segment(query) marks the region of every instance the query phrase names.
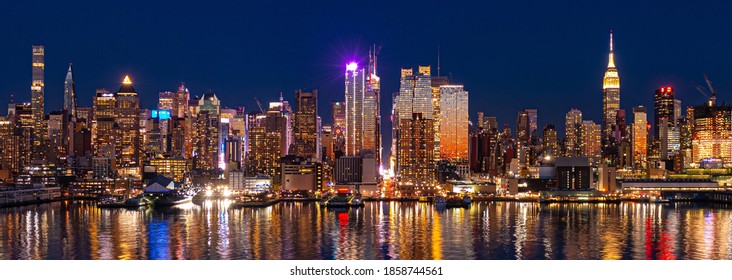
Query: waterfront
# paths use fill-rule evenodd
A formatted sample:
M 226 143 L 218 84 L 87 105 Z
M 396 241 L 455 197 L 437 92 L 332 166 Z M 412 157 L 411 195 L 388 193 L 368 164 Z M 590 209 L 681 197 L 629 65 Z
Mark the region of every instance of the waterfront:
M 162 209 L 99 209 L 90 201 L 64 202 L 0 209 L 0 259 L 732 259 L 732 207 L 726 205 L 681 203 L 669 204 L 632 203 L 610 204 L 549 204 L 506 202 L 476 202 L 468 209 L 436 209 L 431 204 L 412 202 L 367 202 L 364 207 L 338 211 L 322 209 L 316 203 L 288 202 L 265 208 L 230 209 L 225 201 L 210 201 Z

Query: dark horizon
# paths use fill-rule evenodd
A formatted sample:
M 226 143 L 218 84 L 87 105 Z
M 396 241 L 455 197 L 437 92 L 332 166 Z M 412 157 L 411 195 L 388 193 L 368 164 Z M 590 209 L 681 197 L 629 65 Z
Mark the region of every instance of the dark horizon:
M 330 1 L 315 3 L 214 3 L 182 2 L 171 5 L 126 0 L 124 5 L 94 2 L 82 3 L 7 3 L 0 14 L 4 37 L 9 39 L 0 49 L 5 66 L 0 84 L 0 101 L 7 105 L 13 92 L 17 102 L 30 101 L 31 45 L 41 44 L 46 47 L 45 113 L 61 109 L 64 79 L 69 62 L 73 62 L 79 106 L 89 107 L 96 88 L 118 89 L 125 74 L 129 74 L 140 96 L 142 108 L 152 109 L 157 106 L 158 91 L 174 91 L 183 81 L 195 96 L 212 89 L 227 107 L 245 106 L 248 112 L 257 108 L 254 97 L 263 103 L 277 100 L 282 91 L 286 100 L 293 101 L 295 89 L 319 89 L 319 112 L 324 124 L 331 123 L 330 101 L 343 99 L 344 68 L 346 63 L 354 59 L 364 62 L 370 45 L 381 44 L 378 72 L 382 80 L 382 128 L 384 151 L 389 150 L 391 94 L 399 90 L 399 69 L 430 64 L 436 76 L 437 49 L 440 45 L 442 75 L 452 75 L 454 83 L 463 84 L 470 93 L 470 119 L 475 121 L 478 110 L 497 117 L 500 125 L 508 124 L 514 132 L 519 109 L 538 108 L 539 131 L 548 123 L 555 124 L 563 139 L 564 115 L 572 108 L 581 109 L 584 118 L 600 123 L 602 107 L 602 77 L 607 64 L 608 30 L 614 29 L 615 57 L 621 80 L 621 108 L 629 112 L 633 106 L 641 105 L 652 108 L 653 92 L 661 86 L 673 86 L 684 107 L 701 104 L 706 99 L 692 87 L 691 80 L 703 84 L 703 73 L 707 73 L 719 91 L 719 103 L 725 103 L 732 84 L 726 77 L 732 76 L 731 39 L 723 35 L 732 29 L 732 22 L 725 20 L 731 3 L 687 3 L 683 1 L 621 2 L 605 5 L 575 1 L 556 3 L 486 3 L 456 4 L 436 2 L 372 2 L 368 5 Z

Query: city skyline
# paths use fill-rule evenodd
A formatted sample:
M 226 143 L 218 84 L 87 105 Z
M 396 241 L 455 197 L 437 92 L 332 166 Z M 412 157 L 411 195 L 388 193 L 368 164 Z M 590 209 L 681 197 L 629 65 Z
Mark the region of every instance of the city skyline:
M 257 107 L 249 97 L 240 104 L 235 104 L 239 96 L 258 97 L 262 102 L 275 101 L 279 92 L 284 92 L 287 100 L 293 101 L 295 89 L 319 89 L 322 115 L 330 116 L 327 102 L 341 99 L 339 87 L 344 63 L 356 58 L 364 65 L 367 61 L 366 48 L 374 43 L 383 46 L 380 56 L 380 75 L 382 79 L 382 95 L 387 96 L 398 90 L 398 68 L 414 65 L 430 65 L 436 69 L 438 44 L 441 51 L 442 74 L 452 74 L 454 83 L 463 84 L 473 93 L 469 116 L 474 122 L 476 112 L 481 111 L 498 118 L 499 125 L 508 124 L 512 127 L 515 112 L 525 108 L 538 108 L 540 127 L 552 123 L 561 131 L 562 115 L 572 108 L 578 108 L 591 120 L 601 124 L 601 77 L 607 62 L 607 29 L 615 30 L 616 64 L 623 77 L 621 108 L 630 111 L 633 106 L 652 104 L 654 90 L 662 86 L 674 86 L 679 98 L 687 104 L 701 103 L 705 99 L 689 83 L 707 72 L 722 91 L 730 86 L 724 79 L 729 68 L 721 63 L 727 55 L 723 50 L 730 42 L 710 42 L 701 26 L 710 19 L 697 19 L 695 24 L 680 16 L 674 21 L 655 32 L 647 32 L 652 26 L 643 26 L 628 20 L 590 21 L 588 28 L 577 30 L 565 26 L 568 20 L 552 19 L 547 27 L 526 23 L 500 31 L 483 21 L 474 23 L 487 33 L 483 40 L 465 29 L 469 23 L 437 21 L 429 24 L 436 27 L 436 36 L 423 39 L 396 39 L 383 24 L 366 29 L 362 24 L 342 21 L 356 31 L 338 36 L 317 35 L 300 56 L 278 49 L 253 51 L 235 39 L 232 44 L 243 48 L 235 53 L 235 59 L 253 67 L 239 68 L 231 74 L 211 76 L 220 70 L 205 73 L 201 71 L 215 66 L 230 69 L 218 54 L 206 50 L 219 48 L 220 44 L 191 53 L 200 42 L 189 36 L 154 38 L 149 50 L 136 46 L 129 46 L 122 49 L 83 37 L 80 41 L 89 46 L 77 48 L 62 41 L 54 34 L 43 32 L 18 33 L 17 39 L 2 49 L 7 55 L 8 69 L 18 69 L 7 74 L 7 82 L 0 83 L 1 101 L 7 103 L 12 92 L 18 102 L 26 99 L 29 76 L 25 75 L 27 46 L 31 44 L 44 44 L 48 49 L 46 79 L 47 112 L 53 111 L 49 104 L 60 104 L 63 99 L 63 86 L 64 74 L 69 62 L 74 63 L 76 90 L 80 106 L 88 106 L 96 88 L 113 88 L 121 76 L 128 74 L 136 80 L 142 107 L 152 108 L 158 92 L 172 90 L 184 81 L 194 95 L 201 95 L 210 88 L 230 107 L 242 105 L 249 109 Z M 617 6 L 605 11 L 589 10 L 602 14 L 623 14 L 634 20 L 642 14 L 685 14 L 684 3 L 670 3 L 623 12 L 619 11 L 628 4 L 620 1 Z M 562 103 L 550 108 L 541 105 L 547 101 L 542 92 L 561 97 L 588 96 L 577 100 L 576 104 Z M 119 34 L 127 38 L 145 38 L 154 35 L 134 24 Z M 675 41 L 682 36 L 698 38 L 691 43 L 664 44 L 663 50 L 651 53 L 648 48 L 659 42 Z M 289 75 L 285 80 L 270 69 L 280 69 L 282 65 L 293 66 L 294 72 L 307 74 Z M 390 139 L 389 120 L 385 119 L 382 129 L 384 139 Z M 162 11 L 163 7 L 147 4 L 150 11 L 138 11 L 143 14 Z M 717 13 L 709 7 L 695 5 L 695 11 Z M 157 55 L 168 45 L 175 46 L 169 54 Z M 536 69 L 554 69 L 556 73 L 537 74 Z M 73 32 L 100 32 L 81 26 Z M 266 11 L 274 8 L 264 4 L 251 8 Z M 470 7 L 446 7 L 450 9 L 468 12 Z M 538 7 L 525 7 L 528 13 L 538 13 Z M 486 7 L 478 5 L 475 10 L 494 13 Z M 193 34 L 211 23 L 202 23 L 202 27 L 191 28 Z M 387 115 L 390 106 L 382 106 L 381 116 Z M 28 9 L 22 3 L 8 10 Z M 323 20 L 333 22 L 344 16 L 333 16 Z M 191 13 L 189 6 L 182 5 L 179 10 Z M 469 50 L 480 50 L 477 55 L 466 55 Z M 495 7 L 499 10 L 510 9 L 510 5 Z M 315 27 L 308 25 L 301 27 L 308 31 Z M 91 47 L 95 48 L 93 52 L 80 52 Z M 543 42 L 539 47 L 528 41 Z M 262 58 L 251 58 L 255 53 L 261 54 Z M 6 20 L 23 13 L 12 13 Z M 136 7 L 111 11 L 116 13 Z M 516 49 L 507 55 L 505 49 Z M 41 8 L 40 13 L 51 12 Z M 390 148 L 387 140 L 384 149 Z M 151 70 L 161 65 L 163 69 Z M 324 123 L 331 123 L 325 116 Z

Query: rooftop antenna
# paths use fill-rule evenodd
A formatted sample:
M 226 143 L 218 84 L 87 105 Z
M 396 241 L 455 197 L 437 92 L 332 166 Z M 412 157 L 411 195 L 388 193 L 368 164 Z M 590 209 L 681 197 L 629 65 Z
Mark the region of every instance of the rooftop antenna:
M 280 96 L 279 101 L 282 102 L 283 102 L 283 94 L 284 93 L 280 92 Z
M 438 43 L 437 48 L 437 65 L 438 75 L 436 76 L 440 76 L 440 47 Z

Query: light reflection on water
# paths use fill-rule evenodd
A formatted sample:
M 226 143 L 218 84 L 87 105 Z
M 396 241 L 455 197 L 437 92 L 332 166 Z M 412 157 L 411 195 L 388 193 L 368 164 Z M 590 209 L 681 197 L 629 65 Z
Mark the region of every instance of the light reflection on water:
M 60 202 L 49 204 L 0 209 L 0 259 L 732 259 L 732 208 L 724 205 L 700 204 L 649 204 L 625 203 L 613 205 L 595 204 L 549 204 L 506 202 L 479 202 L 466 209 L 435 209 L 432 204 L 396 202 L 368 202 L 364 208 L 334 210 L 323 209 L 315 203 L 287 202 L 264 208 L 232 208 L 229 200 L 184 205 L 163 209 L 99 209 L 89 202 Z

